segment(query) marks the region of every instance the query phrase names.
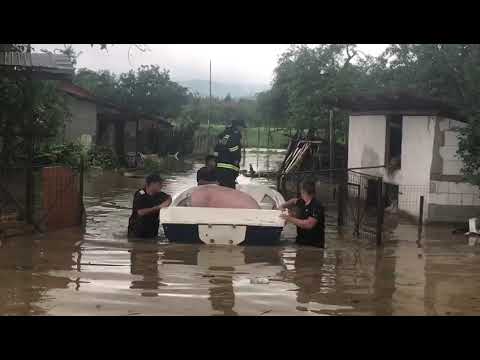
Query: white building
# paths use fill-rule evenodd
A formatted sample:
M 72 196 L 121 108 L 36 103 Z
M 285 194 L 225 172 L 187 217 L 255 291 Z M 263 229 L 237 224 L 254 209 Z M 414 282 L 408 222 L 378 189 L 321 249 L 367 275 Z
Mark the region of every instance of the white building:
M 466 183 L 461 173 L 463 163 L 456 155 L 458 147 L 458 128 L 466 125 L 455 110 L 437 101 L 421 99 L 407 95 L 395 95 L 351 100 L 342 106 L 350 109 L 348 137 L 348 168 L 377 167 L 385 164 L 385 168 L 365 169 L 357 170 L 364 173 L 383 177 L 389 192 L 398 202 L 398 208 L 411 215 L 417 216 L 419 212 L 420 196 L 424 196 L 424 217 L 426 221 L 465 221 L 470 217 L 480 215 L 480 193 L 478 187 Z

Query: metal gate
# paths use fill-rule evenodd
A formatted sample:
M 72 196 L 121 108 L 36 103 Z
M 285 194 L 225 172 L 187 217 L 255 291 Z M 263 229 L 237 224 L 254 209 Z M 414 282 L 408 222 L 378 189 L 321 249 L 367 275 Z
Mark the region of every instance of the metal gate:
M 345 195 L 345 208 L 344 213 L 345 219 L 345 223 L 352 225 L 353 229 L 354 235 L 358 237 L 375 237 L 379 243 L 382 237 L 383 227 L 384 202 L 383 189 L 383 178 L 351 170 L 347 171 L 347 181 Z
M 383 234 L 384 198 L 383 189 L 383 178 L 347 169 L 325 169 L 313 171 L 292 172 L 280 175 L 278 181 L 278 189 L 287 199 L 298 195 L 301 181 L 307 178 L 314 180 L 317 185 L 317 197 L 323 204 L 326 210 L 326 221 L 331 227 L 335 224 L 338 228 L 351 229 L 354 236 L 362 238 L 374 238 L 379 245 L 381 243 Z

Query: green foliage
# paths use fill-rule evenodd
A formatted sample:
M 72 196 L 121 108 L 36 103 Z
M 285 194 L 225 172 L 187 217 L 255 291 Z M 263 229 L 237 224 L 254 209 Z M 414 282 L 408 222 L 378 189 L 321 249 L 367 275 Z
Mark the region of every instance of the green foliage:
M 187 93 L 187 89 L 170 80 L 169 70 L 162 70 L 157 66 L 151 65 L 149 66 L 141 66 L 135 71 L 130 71 L 127 73 L 123 73 L 118 76 L 106 70 L 96 72 L 86 69 L 81 69 L 77 72 L 74 82 L 80 86 L 89 90 L 98 96 L 112 102 L 125 107 L 134 111 L 151 115 L 159 115 L 168 118 L 174 118 L 180 115 L 183 106 L 188 103 L 189 97 Z
M 203 98 L 197 95 L 191 94 L 190 97 L 189 103 L 183 107 L 180 116 L 176 119 L 180 122 L 192 122 L 206 125 L 210 117 L 210 124 L 216 124 L 227 125 L 234 119 L 241 119 L 251 126 L 255 125 L 258 122 L 257 117 L 257 103 L 255 100 L 243 99 L 235 99 L 226 97 L 226 99 L 212 98 L 210 107 L 210 98 Z
M 309 47 L 304 45 L 293 46 L 282 55 L 275 70 L 274 79 L 271 90 L 257 94 L 257 124 L 272 127 L 286 127 L 300 129 L 320 128 L 327 129 L 330 112 L 333 103 L 340 97 L 347 97 L 356 92 L 368 88 L 371 76 L 368 74 L 377 69 L 372 65 L 377 64 L 372 57 L 360 57 L 354 44 L 324 44 L 314 47 Z M 338 141 L 342 141 L 345 137 L 345 130 L 348 116 L 346 112 L 336 111 L 334 115 L 335 134 Z
M 0 151 L 1 161 L 4 166 L 12 165 L 17 161 L 25 158 L 25 136 L 33 136 L 35 143 L 41 145 L 55 138 L 58 134 L 63 124 L 70 116 L 65 101 L 65 97 L 56 90 L 55 82 L 49 81 L 32 81 L 30 93 L 25 90 L 30 86 L 24 78 L 0 78 L 0 136 L 2 145 Z M 27 112 L 30 108 L 32 112 Z
M 144 161 L 144 168 L 146 173 L 151 173 L 149 174 L 156 173 L 160 173 L 161 171 L 161 165 L 159 161 L 153 158 L 149 157 L 146 157 Z
M 119 162 L 114 152 L 110 147 L 106 146 L 95 146 L 88 151 L 87 156 L 89 166 L 98 167 L 104 169 L 114 169 L 119 167 Z
M 60 144 L 48 144 L 48 143 L 41 146 L 39 150 L 35 153 L 34 162 L 39 165 L 64 165 L 69 166 L 75 168 L 80 166 L 81 156 L 84 151 L 82 145 L 74 143 Z

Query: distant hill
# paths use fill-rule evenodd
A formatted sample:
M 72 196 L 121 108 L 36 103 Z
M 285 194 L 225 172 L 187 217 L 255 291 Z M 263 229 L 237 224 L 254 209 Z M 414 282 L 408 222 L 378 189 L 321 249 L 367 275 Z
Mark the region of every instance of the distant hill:
M 216 82 L 212 81 L 212 96 L 222 98 L 230 94 L 232 98 L 252 98 L 258 92 L 268 90 L 269 86 L 265 84 L 254 84 L 248 83 L 244 84 L 236 83 L 230 83 Z M 209 96 L 209 80 L 201 80 L 193 79 L 195 80 L 183 81 L 178 82 L 183 86 L 189 88 L 193 92 L 198 92 L 202 96 Z

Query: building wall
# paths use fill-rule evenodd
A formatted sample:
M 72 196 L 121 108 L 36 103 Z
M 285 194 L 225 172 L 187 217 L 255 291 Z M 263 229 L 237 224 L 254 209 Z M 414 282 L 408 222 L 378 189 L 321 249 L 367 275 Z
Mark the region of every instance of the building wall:
M 76 141 L 81 140 L 86 143 L 94 144 L 95 142 L 97 126 L 97 113 L 96 104 L 86 101 L 84 101 L 68 96 L 67 101 L 68 107 L 71 114 L 70 120 L 66 121 L 64 135 L 66 141 Z
M 383 176 L 385 182 L 399 185 L 399 199 L 398 208 L 412 215 L 419 215 L 419 199 L 421 195 L 428 197 L 433 144 L 435 132 L 435 117 L 421 116 L 404 116 L 402 127 L 402 143 L 401 168 L 390 175 L 385 169 L 363 169 L 358 171 L 372 175 Z M 386 130 L 386 116 L 372 115 L 364 115 L 360 116 L 351 116 L 349 124 L 349 138 L 348 167 L 382 166 L 385 162 Z
M 348 168 L 353 168 L 384 165 L 385 157 L 386 116 L 371 116 L 350 116 L 349 124 L 348 159 Z M 382 169 L 367 169 L 360 171 L 371 175 L 382 176 L 383 172 Z
M 461 172 L 463 163 L 456 154 L 458 149 L 458 133 L 456 129 L 460 127 L 465 127 L 464 123 L 442 117 L 438 122 L 436 128 L 436 139 L 433 150 L 433 160 L 431 170 L 431 179 L 429 201 L 428 206 L 430 215 L 429 220 L 434 221 L 465 221 L 467 218 L 477 216 L 480 211 L 480 192 L 477 186 L 470 185 L 464 181 Z

